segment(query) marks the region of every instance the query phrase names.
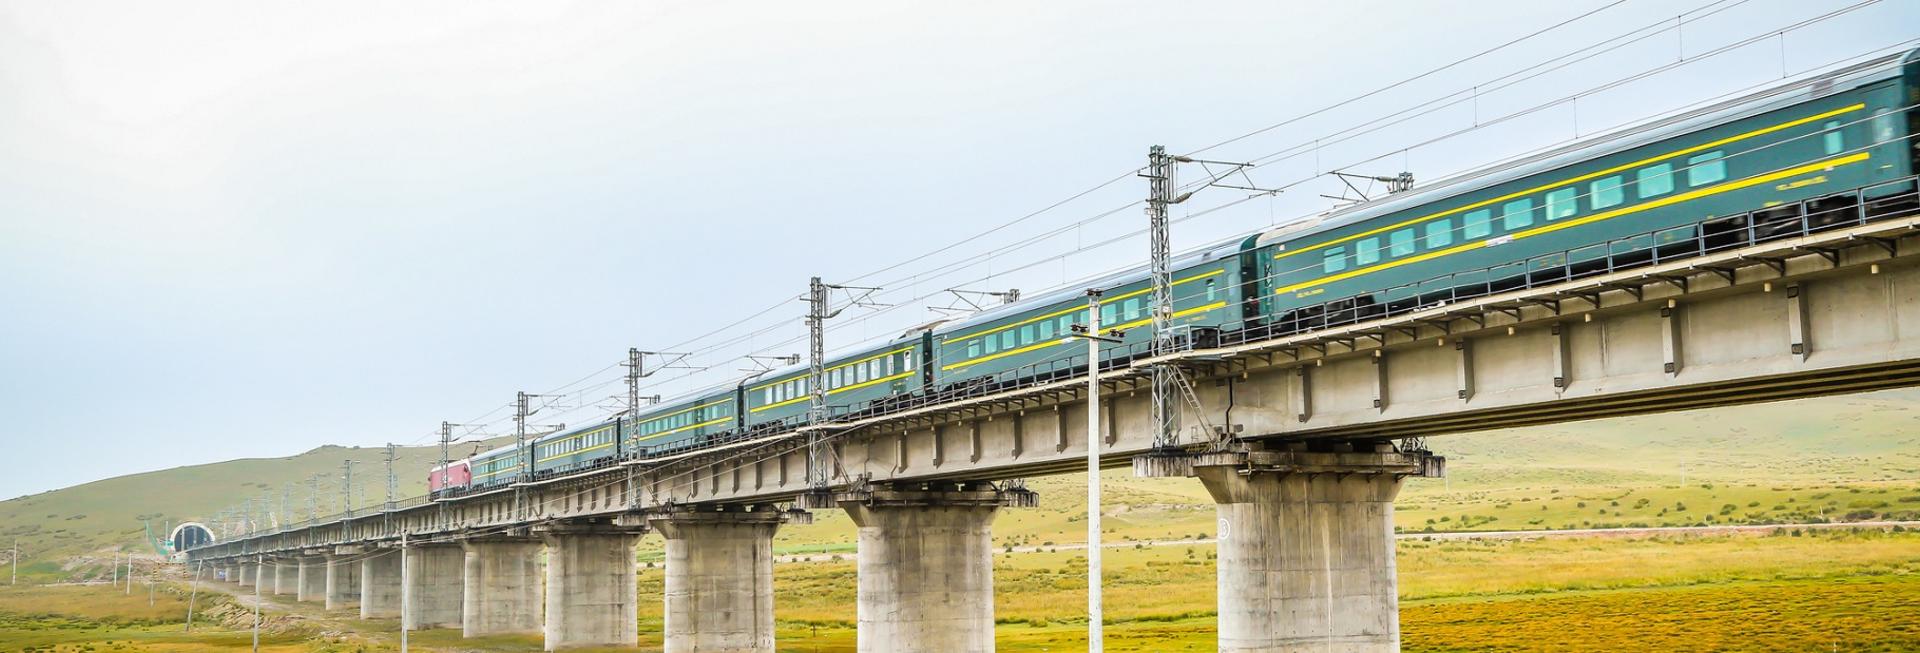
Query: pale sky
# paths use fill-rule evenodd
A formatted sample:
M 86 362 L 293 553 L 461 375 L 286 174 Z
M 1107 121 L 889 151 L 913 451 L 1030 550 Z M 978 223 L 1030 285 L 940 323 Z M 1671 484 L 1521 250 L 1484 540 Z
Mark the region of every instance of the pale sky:
M 424 443 L 441 420 L 498 422 L 515 390 L 569 389 L 534 421 L 585 424 L 606 414 L 627 347 L 697 349 L 706 372 L 662 371 L 649 391 L 671 394 L 740 374 L 741 354 L 794 354 L 807 277 L 886 284 L 887 311 L 850 310 L 829 339 L 836 348 L 933 318 L 919 297 L 950 287 L 1038 290 L 1146 258 L 1141 239 L 1060 256 L 1145 225 L 1138 207 L 1062 230 L 1145 195 L 1145 182 L 1131 177 L 987 237 L 947 247 L 1139 167 L 1150 144 L 1186 153 L 1388 85 L 1591 11 L 1579 21 L 1356 103 L 1205 152 L 1212 159 L 1251 160 L 1319 139 L 1323 144 L 1253 172 L 1255 182 L 1288 192 L 1207 212 L 1244 194 L 1207 190 L 1177 211 L 1176 246 L 1194 246 L 1328 208 L 1328 168 L 1430 179 L 1769 81 L 1920 37 L 1920 3 L 1884 2 L 1632 84 L 1424 146 L 1431 139 L 1854 4 L 1797 0 L 1493 2 L 522 2 L 0 2 L 0 414 L 6 414 L 0 498 L 175 465 L 294 454 L 324 444 Z M 1492 79 L 1661 21 L 1641 40 L 1506 89 Z M 1464 101 L 1349 141 L 1339 131 L 1459 91 Z M 757 314 L 721 337 L 685 342 Z

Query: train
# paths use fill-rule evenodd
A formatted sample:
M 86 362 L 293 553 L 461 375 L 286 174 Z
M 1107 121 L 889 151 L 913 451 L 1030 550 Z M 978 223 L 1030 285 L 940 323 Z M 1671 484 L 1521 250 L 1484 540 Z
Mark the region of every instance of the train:
M 1182 346 L 1209 347 L 1284 336 L 1417 310 L 1542 283 L 1566 280 L 1909 212 L 1915 208 L 1914 174 L 1920 158 L 1913 136 L 1920 126 L 1920 49 L 1771 88 L 1204 247 L 1171 261 L 1172 328 Z M 1109 338 L 1096 364 L 1115 367 L 1152 352 L 1152 288 L 1145 266 L 1075 287 L 1024 299 L 828 357 L 824 375 L 827 420 L 846 420 L 1085 374 L 1090 361 L 1075 331 L 1088 323 L 1087 289 L 1097 289 L 1100 331 Z M 634 414 L 483 452 L 429 471 L 429 486 L 435 495 L 473 492 L 635 460 L 670 455 L 791 430 L 812 416 L 811 368 L 796 364 L 650 406 Z

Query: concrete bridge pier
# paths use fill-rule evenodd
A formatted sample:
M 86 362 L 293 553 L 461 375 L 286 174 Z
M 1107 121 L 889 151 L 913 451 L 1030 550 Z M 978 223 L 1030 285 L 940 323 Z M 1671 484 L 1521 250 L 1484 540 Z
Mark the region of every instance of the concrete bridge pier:
M 327 610 L 341 609 L 358 603 L 360 593 L 360 582 L 361 558 L 365 553 L 365 549 L 359 546 L 347 545 L 337 547 L 324 557 L 326 561 L 325 582 L 325 598 L 324 605 Z
M 644 527 L 597 524 L 556 523 L 536 528 L 547 549 L 544 633 L 546 651 L 579 646 L 638 646 L 636 573 L 633 549 L 645 531 Z
M 402 569 L 401 552 L 396 549 L 383 549 L 369 554 L 360 560 L 360 593 L 359 598 L 360 618 L 365 619 L 399 617 L 401 607 Z
M 296 600 L 303 602 L 324 602 L 326 595 L 327 559 L 318 552 L 309 552 L 298 558 Z
M 1422 452 L 1400 453 L 1390 445 L 1336 445 L 1332 451 L 1309 451 L 1299 442 L 1291 450 L 1255 450 L 1195 456 L 1192 469 L 1218 504 L 1218 647 L 1224 653 L 1275 653 L 1313 650 L 1397 653 L 1400 647 L 1393 527 L 1393 501 L 1405 476 L 1441 476 L 1445 460 Z
M 665 653 L 774 653 L 773 553 L 770 540 L 788 515 L 767 505 L 749 510 L 721 511 L 688 509 L 650 516 L 650 525 L 666 537 L 665 586 Z
M 256 563 L 246 562 L 237 566 L 238 577 L 237 582 L 241 587 L 255 586 L 258 572 L 258 566 Z
M 526 537 L 464 540 L 464 581 L 462 625 L 463 636 L 472 637 L 495 634 L 541 632 L 543 623 L 542 578 L 538 558 L 542 544 Z
M 861 653 L 991 653 L 994 649 L 994 603 L 990 525 L 1000 506 L 1031 505 L 1032 493 L 1024 491 L 1002 491 L 985 484 L 936 483 L 907 489 L 877 489 L 840 495 L 839 503 L 858 527 L 857 580 L 857 650 Z
M 284 557 L 275 557 L 273 562 L 272 585 L 272 595 L 293 595 L 297 593 L 299 572 L 297 560 Z
M 459 628 L 463 626 L 464 602 L 464 550 L 458 545 L 415 545 L 405 552 L 406 582 L 410 585 L 406 608 L 413 628 Z

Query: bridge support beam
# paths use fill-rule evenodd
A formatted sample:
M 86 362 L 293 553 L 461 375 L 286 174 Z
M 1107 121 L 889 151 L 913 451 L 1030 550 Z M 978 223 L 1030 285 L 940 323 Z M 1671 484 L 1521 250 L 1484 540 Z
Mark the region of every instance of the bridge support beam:
M 464 637 L 472 637 L 505 633 L 534 633 L 542 630 L 542 581 L 538 560 L 541 544 L 529 539 L 489 539 L 464 541 L 464 581 L 462 625 Z
M 1394 499 L 1405 476 L 1440 476 L 1445 460 L 1422 452 L 1402 453 L 1383 443 L 1356 451 L 1256 450 L 1195 456 L 1193 471 L 1216 501 L 1220 528 L 1218 540 L 1218 645 L 1221 652 L 1258 653 L 1330 650 L 1353 652 L 1398 652 L 1400 643 L 1392 518 Z
M 876 490 L 840 495 L 840 504 L 858 527 L 857 650 L 861 653 L 989 653 L 994 650 L 991 523 L 1000 506 L 1031 505 L 1032 494 L 1024 490 L 1002 491 L 983 485 L 937 484 L 926 489 Z
M 326 558 L 318 555 L 303 555 L 298 560 L 296 600 L 304 602 L 324 602 L 326 593 Z
M 360 618 L 365 619 L 399 617 L 401 608 L 402 570 L 401 551 L 392 549 L 372 553 L 360 561 L 360 594 L 359 598 Z
M 360 577 L 362 548 L 354 546 L 342 546 L 326 556 L 325 595 L 324 607 L 328 610 L 344 608 L 357 603 L 360 597 Z
M 550 651 L 579 646 L 638 646 L 637 596 L 634 550 L 645 528 L 604 525 L 569 524 L 561 523 L 537 528 L 547 548 L 545 619 L 544 624 L 545 648 Z
M 665 587 L 665 653 L 774 653 L 772 537 L 787 516 L 769 506 L 753 510 L 727 512 L 684 510 L 652 516 L 649 524 L 666 538 Z
M 411 586 L 406 608 L 411 614 L 411 625 L 416 628 L 459 628 L 463 625 L 464 589 L 464 550 L 456 545 L 425 545 L 412 547 L 406 552 L 407 581 Z

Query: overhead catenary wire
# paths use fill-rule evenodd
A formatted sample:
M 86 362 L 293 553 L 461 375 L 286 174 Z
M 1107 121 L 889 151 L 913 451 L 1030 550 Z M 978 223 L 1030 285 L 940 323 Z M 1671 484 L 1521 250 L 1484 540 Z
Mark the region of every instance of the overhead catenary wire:
M 1240 140 L 1383 93 L 1553 31 L 1623 4 L 1626 0 L 1616 0 L 1461 59 L 1294 118 L 1202 148 L 1199 152 Z M 849 277 L 849 282 L 859 282 L 960 247 L 1052 211 L 1126 179 L 1138 171 L 1136 167 L 1033 211 L 916 256 L 874 270 Z M 668 349 L 682 349 L 693 343 L 728 331 L 736 327 L 780 310 L 788 304 L 783 301 L 716 329 L 672 345 Z M 1134 202 L 1120 208 L 1103 212 L 1101 218 L 1141 203 Z M 1060 228 L 1035 237 L 1040 240 L 1061 234 Z M 963 259 L 961 263 L 970 264 L 972 258 L 992 255 L 995 251 Z M 724 344 L 734 344 L 752 335 L 738 337 Z M 1073 226 L 1085 224 L 1083 220 Z
M 1064 257 L 1087 252 L 1117 243 L 1145 232 L 1141 230 L 1128 233 L 1121 236 L 1105 239 L 1090 246 L 1084 244 L 1062 254 L 1041 259 L 1024 264 L 1017 265 L 1010 269 L 1003 268 L 995 273 L 1002 275 L 1028 270 L 1043 264 L 1058 260 Z M 710 353 L 718 351 L 724 345 L 737 344 L 742 341 L 750 339 L 755 335 L 763 335 L 775 332 L 785 328 L 792 328 L 792 322 L 784 319 L 779 323 L 755 330 L 746 336 L 737 337 L 726 342 L 707 348 L 703 351 Z M 1075 200 L 1099 189 L 1115 183 L 1132 173 L 1116 177 L 1085 191 L 1076 194 L 1040 210 L 1017 219 L 1016 222 L 1047 211 Z M 1016 251 L 1029 247 L 1042 240 L 1056 236 L 1069 228 L 1051 229 L 1040 237 L 1025 241 L 1019 241 L 1015 246 L 1008 248 L 994 249 L 989 255 L 1003 255 L 1009 251 Z M 1821 20 L 1862 7 L 1876 3 L 1879 0 L 1871 0 L 1834 12 L 1828 15 L 1776 30 L 1768 32 L 1769 37 L 1775 34 L 1782 34 Z M 709 333 L 719 333 L 772 313 L 790 305 L 784 301 Z M 1250 200 L 1258 196 L 1250 196 L 1188 214 L 1176 221 L 1189 220 L 1214 213 Z M 1729 6 L 1722 6 L 1733 0 L 1719 0 L 1681 14 L 1683 16 L 1701 12 L 1710 12 L 1705 15 L 1711 15 L 1738 5 L 1747 0 L 1740 0 Z M 834 325 L 834 329 L 850 329 L 857 326 L 861 326 L 893 309 L 884 309 L 874 313 L 858 316 L 841 324 Z M 932 253 L 937 253 L 949 251 L 969 242 L 976 240 L 1013 223 L 1007 223 L 1002 225 L 955 243 L 935 249 Z M 935 272 L 946 272 L 955 269 L 966 269 L 978 264 L 978 260 L 970 259 L 961 260 L 943 264 L 935 268 Z M 1103 212 L 1095 217 L 1075 222 L 1073 226 L 1083 225 L 1092 221 L 1108 217 L 1132 206 L 1136 206 L 1140 202 L 1133 202 L 1119 208 Z M 893 264 L 852 278 L 857 279 L 866 279 L 878 274 L 904 267 L 910 261 Z M 697 375 L 699 371 L 667 378 L 647 386 L 651 388 L 662 386 Z M 1509 42 L 1508 45 L 1519 42 L 1565 25 L 1567 21 L 1563 22 Z M 1676 21 L 1669 19 L 1663 19 L 1661 24 L 1665 25 L 1669 30 L 1693 21 L 1689 20 Z M 1461 131 L 1436 139 L 1431 139 L 1411 147 L 1418 147 L 1431 144 L 1448 137 L 1456 136 L 1466 131 Z M 1242 136 L 1197 150 L 1195 152 L 1203 151 L 1235 141 L 1241 140 L 1246 136 Z M 1602 11 L 1619 3 L 1614 3 L 1603 6 L 1588 13 L 1570 20 L 1577 20 L 1585 16 Z M 1683 57 L 1684 61 L 1680 63 L 1695 61 L 1719 52 L 1715 51 L 1707 54 L 1690 57 Z M 928 272 L 919 272 L 903 277 L 903 279 L 913 279 L 928 276 Z M 681 348 L 686 344 L 697 341 L 706 335 L 702 335 L 675 345 L 674 349 Z M 1562 104 L 1569 100 L 1561 100 L 1560 102 L 1550 103 L 1535 108 L 1536 111 Z M 938 292 L 918 294 L 914 299 L 923 299 L 929 296 L 940 294 Z M 969 283 L 992 278 L 993 274 L 975 277 Z M 604 369 L 580 380 L 563 388 L 580 383 L 606 370 Z M 610 385 L 613 381 L 605 383 L 581 390 L 581 392 Z M 797 341 L 798 337 L 778 343 L 773 346 L 781 346 L 787 343 Z M 1492 50 L 1473 55 L 1470 59 L 1484 56 Z M 1466 62 L 1462 60 L 1443 67 L 1448 68 Z M 576 406 L 568 411 L 584 410 L 584 406 Z M 1383 91 L 1412 80 L 1403 80 Z M 1573 97 L 1577 97 L 1597 91 L 1590 90 Z M 487 414 L 489 415 L 501 409 L 497 408 Z M 1403 151 L 1410 148 L 1396 149 L 1396 152 Z M 1499 124 L 1497 120 L 1487 124 Z M 1389 156 L 1395 153 L 1388 153 L 1380 156 Z M 1296 183 L 1304 183 L 1309 180 L 1302 180 Z M 1697 20 L 1706 16 L 1702 16 L 1692 19 Z M 1728 48 L 1722 48 L 1718 51 L 1724 51 Z M 1622 80 L 1622 84 L 1631 80 Z M 1531 76 L 1520 80 L 1531 79 Z M 1606 44 L 1611 41 L 1601 41 Z M 1376 157 L 1367 161 L 1379 159 Z

